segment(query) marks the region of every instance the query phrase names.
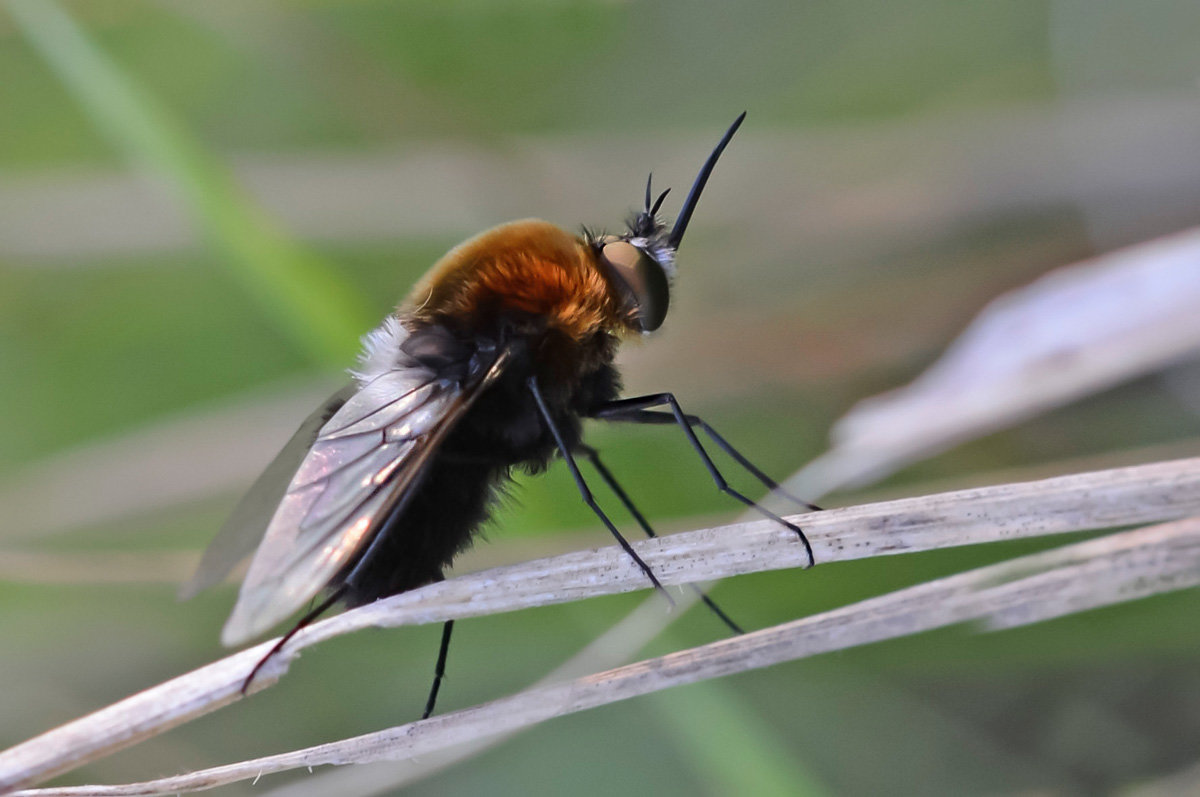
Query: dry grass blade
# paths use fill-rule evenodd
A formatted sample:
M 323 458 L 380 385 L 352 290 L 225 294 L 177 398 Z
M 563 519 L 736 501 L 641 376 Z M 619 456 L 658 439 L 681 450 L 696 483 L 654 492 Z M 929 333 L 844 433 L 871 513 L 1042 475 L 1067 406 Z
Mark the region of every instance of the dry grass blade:
M 990 303 L 936 363 L 906 387 L 859 402 L 833 427 L 833 447 L 787 482 L 794 495 L 818 496 L 847 485 L 860 485 L 917 459 L 1177 361 L 1200 349 L 1200 315 L 1194 311 L 1200 300 L 1200 228 L 1195 228 L 1059 269 Z
M 830 510 L 797 518 L 807 528 L 820 562 L 827 562 L 1033 536 L 1176 519 L 1200 514 L 1200 459 L 1189 459 Z M 645 588 L 641 572 L 614 546 L 470 574 L 378 602 L 310 626 L 264 668 L 257 683 L 260 689 L 279 677 L 300 649 L 335 635 L 370 626 L 392 626 L 495 613 Z M 239 699 L 242 679 L 272 643 L 266 642 L 145 691 L 0 753 L 0 791 L 34 784 L 138 742 Z M 708 580 L 748 572 L 801 566 L 806 555 L 791 533 L 770 523 L 754 522 L 679 534 L 637 543 L 638 551 L 667 585 Z
M 677 686 L 972 620 L 1005 627 L 1040 621 L 1050 617 L 1200 584 L 1200 517 L 1116 534 L 933 581 L 800 620 L 566 682 L 538 688 L 466 710 L 325 745 L 140 784 L 20 791 L 26 797 L 67 797 L 71 795 L 147 795 L 199 790 L 297 768 L 402 759 L 427 755 L 463 743 L 517 730 L 555 717 Z

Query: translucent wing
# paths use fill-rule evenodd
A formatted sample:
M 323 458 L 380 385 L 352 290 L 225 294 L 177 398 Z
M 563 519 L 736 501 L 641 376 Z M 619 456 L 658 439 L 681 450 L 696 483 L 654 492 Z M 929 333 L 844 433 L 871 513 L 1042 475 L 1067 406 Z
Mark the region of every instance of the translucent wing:
M 363 548 L 420 474 L 421 468 L 476 395 L 498 375 L 506 358 L 498 356 L 483 378 L 469 388 L 435 376 L 429 369 L 414 363 L 393 368 L 376 376 L 351 396 L 322 427 L 286 489 L 249 568 L 236 605 L 222 633 L 222 641 L 230 646 L 257 635 L 293 613 L 327 584 Z
M 346 402 L 357 390 L 357 385 L 351 383 L 333 395 L 308 417 L 242 498 L 205 552 L 194 576 L 180 588 L 179 598 L 186 599 L 221 581 L 258 546 L 271 519 L 283 498 L 294 475 L 314 443 L 321 428 Z

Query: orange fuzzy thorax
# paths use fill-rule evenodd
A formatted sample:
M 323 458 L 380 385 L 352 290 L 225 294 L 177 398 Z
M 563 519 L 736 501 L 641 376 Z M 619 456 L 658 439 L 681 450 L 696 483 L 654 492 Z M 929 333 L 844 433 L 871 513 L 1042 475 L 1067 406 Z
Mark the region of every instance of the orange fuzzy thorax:
M 401 307 L 401 316 L 427 322 L 442 317 L 485 319 L 498 310 L 513 310 L 543 317 L 550 324 L 578 341 L 600 331 L 617 334 L 635 331 L 620 310 L 609 283 L 595 262 L 595 257 L 585 242 L 552 224 L 537 220 L 524 220 L 501 225 L 469 239 L 443 256 L 417 285 Z

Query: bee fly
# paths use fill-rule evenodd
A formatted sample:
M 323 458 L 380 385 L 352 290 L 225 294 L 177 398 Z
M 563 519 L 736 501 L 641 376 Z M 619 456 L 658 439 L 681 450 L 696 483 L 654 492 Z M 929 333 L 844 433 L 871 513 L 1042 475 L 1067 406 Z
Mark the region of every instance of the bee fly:
M 593 498 L 575 460 L 587 459 L 648 536 L 655 534 L 594 450 L 582 443 L 582 419 L 679 426 L 720 490 L 795 532 L 814 562 L 803 531 L 730 488 L 697 438 L 697 429 L 769 489 L 778 487 L 697 416 L 686 414 L 670 392 L 622 399 L 614 359 L 620 339 L 657 330 L 666 316 L 677 251 L 709 174 L 745 116 L 743 112 L 728 129 L 698 175 L 671 229 L 657 215 L 668 191 L 653 199 L 648 180 L 644 208 L 631 216 L 623 234 L 575 236 L 542 220 L 522 220 L 495 227 L 455 247 L 436 264 L 394 313 L 368 335 L 351 385 L 334 395 L 308 419 L 240 503 L 208 551 L 186 594 L 222 579 L 262 535 L 221 640 L 227 645 L 238 645 L 278 624 L 321 592 L 326 595 L 249 674 L 242 689 L 288 638 L 337 602 L 353 607 L 439 580 L 455 555 L 469 546 L 514 468 L 538 473 L 557 455 L 564 459 L 583 499 L 656 589 L 662 586 Z M 431 714 L 444 669 L 453 621 L 445 622 L 435 675 L 424 716 Z M 737 633 L 739 627 L 705 597 L 707 604 Z

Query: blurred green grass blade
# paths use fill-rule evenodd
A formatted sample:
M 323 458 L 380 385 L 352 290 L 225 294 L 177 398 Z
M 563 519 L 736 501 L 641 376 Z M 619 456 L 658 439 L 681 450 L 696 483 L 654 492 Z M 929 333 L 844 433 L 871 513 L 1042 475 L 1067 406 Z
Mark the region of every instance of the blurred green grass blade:
M 237 184 L 226 168 L 206 151 L 168 111 L 126 75 L 53 0 L 8 0 L 7 6 L 16 25 L 80 103 L 102 133 L 131 160 L 164 180 L 176 192 L 194 221 L 224 253 L 231 273 L 292 340 L 319 363 L 345 366 L 356 349 L 358 336 L 374 323 L 363 297 L 348 289 L 329 265 L 291 240 Z
M 707 785 L 706 793 L 717 795 L 733 794 L 776 795 L 783 797 L 826 797 L 831 793 L 776 736 L 777 732 L 746 708 L 727 685 L 717 681 L 709 681 L 654 696 L 656 716 L 680 752 L 687 757 L 693 770 Z

